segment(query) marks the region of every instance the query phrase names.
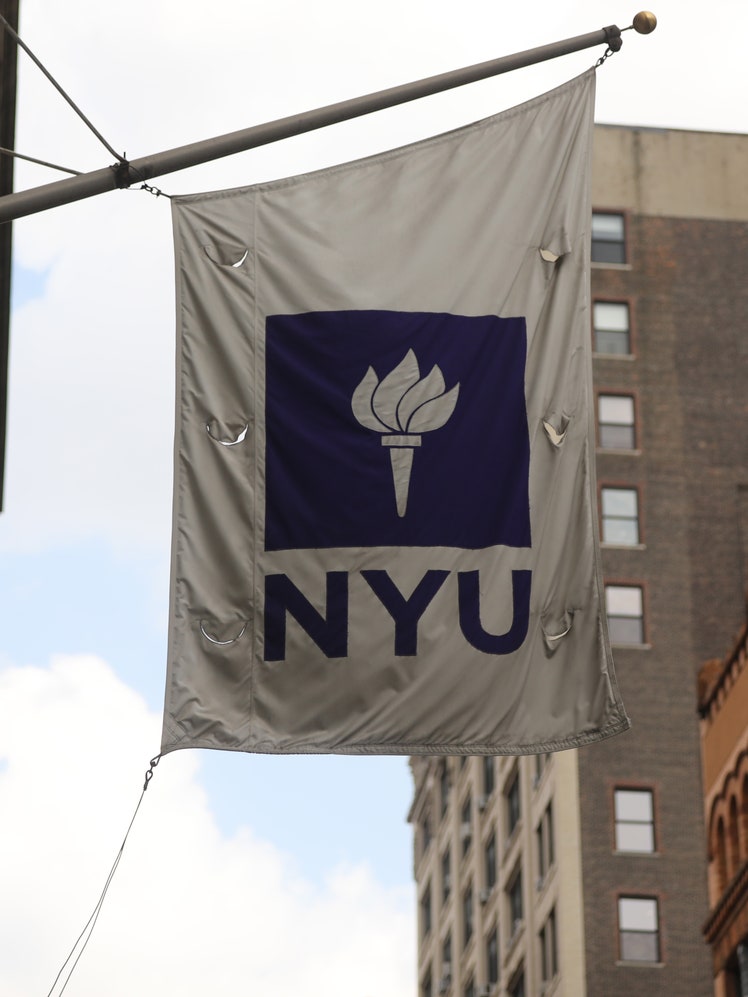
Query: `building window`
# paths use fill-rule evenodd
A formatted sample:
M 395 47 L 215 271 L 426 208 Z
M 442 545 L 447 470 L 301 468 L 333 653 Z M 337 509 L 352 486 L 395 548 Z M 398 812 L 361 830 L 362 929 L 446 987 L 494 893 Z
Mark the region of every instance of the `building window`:
M 542 887 L 544 879 L 554 862 L 554 840 L 552 803 L 549 803 L 536 830 L 536 836 L 538 856 L 538 871 L 539 875 L 538 888 Z
M 445 904 L 450 895 L 451 887 L 451 854 L 448 847 L 442 857 L 442 899 Z
M 616 355 L 630 355 L 631 351 L 630 330 L 630 316 L 628 304 L 623 302 L 598 302 L 593 302 L 593 317 L 594 351 L 599 354 Z
M 653 793 L 649 790 L 616 789 L 614 793 L 615 828 L 615 847 L 618 852 L 654 853 L 655 849 L 653 801 Z
M 660 962 L 658 902 L 655 898 L 621 896 L 618 900 L 619 939 L 620 957 L 622 961 L 645 962 Z
M 462 808 L 461 815 L 460 835 L 462 844 L 462 856 L 466 855 L 470 847 L 472 839 L 472 832 L 471 813 L 472 809 L 470 796 L 468 796 Z
M 625 395 L 599 394 L 598 399 L 598 439 L 599 447 L 603 449 L 628 450 L 635 450 L 636 444 L 634 402 L 633 396 Z
M 624 216 L 619 213 L 610 213 L 592 212 L 592 237 L 591 260 L 596 263 L 621 264 L 626 263 L 625 231 Z
M 609 634 L 611 643 L 617 644 L 640 645 L 644 643 L 643 593 L 641 586 L 627 585 L 605 585 L 605 597 Z
M 431 930 L 432 924 L 432 916 L 431 891 L 430 884 L 428 884 L 421 899 L 421 917 L 422 937 L 427 936 Z
M 518 868 L 506 889 L 508 904 L 511 929 L 511 937 L 514 937 L 522 922 L 523 916 L 522 877 L 521 868 Z
M 463 896 L 463 947 L 467 946 L 473 934 L 473 895 L 472 886 L 469 886 Z
M 428 814 L 425 814 L 421 822 L 422 853 L 425 853 L 429 847 L 432 838 L 430 818 Z
M 485 847 L 485 883 L 486 887 L 489 891 L 495 886 L 497 875 L 496 850 L 496 839 L 493 832 Z
M 505 794 L 506 804 L 507 826 L 507 835 L 510 839 L 519 822 L 521 814 L 520 793 L 520 787 L 518 774 L 516 771 Z
M 446 759 L 442 764 L 440 778 L 440 811 L 441 817 L 444 817 L 448 806 L 449 792 L 449 774 Z
M 534 756 L 534 775 L 533 782 L 535 788 L 539 785 L 546 767 L 551 757 L 551 753 L 539 753 Z
M 452 951 L 451 942 L 451 933 L 448 933 L 444 940 L 442 950 L 442 974 L 448 976 L 451 972 Z
M 722 817 L 720 817 L 716 826 L 716 839 L 713 852 L 713 857 L 716 873 L 715 877 L 717 896 L 720 897 L 727 883 L 727 853 L 725 829 Z
M 632 546 L 639 544 L 638 491 L 634 488 L 625 488 L 604 486 L 601 490 L 602 528 L 602 539 L 604 543 L 617 545 Z
M 499 978 L 499 966 L 498 943 L 497 929 L 495 927 L 486 941 L 487 982 L 492 985 L 497 983 Z
M 448 933 L 443 943 L 442 950 L 442 955 L 441 978 L 439 988 L 439 993 L 445 993 L 449 988 L 451 983 L 452 963 L 451 938 L 451 933 Z
M 727 844 L 727 861 L 730 877 L 731 879 L 737 873 L 741 863 L 741 835 L 739 827 L 738 806 L 736 797 L 731 795 L 729 806 Z
M 485 797 L 490 797 L 495 787 L 495 761 L 493 756 L 484 756 L 483 761 L 483 789 Z
M 555 913 L 555 907 L 550 912 L 538 936 L 539 940 L 541 980 L 545 984 L 549 983 L 555 976 L 558 970 Z
M 521 967 L 512 980 L 508 988 L 508 993 L 509 997 L 526 997 L 525 982 L 524 969 Z
M 429 967 L 425 975 L 422 980 L 421 987 L 421 997 L 433 997 L 432 980 L 431 968 Z

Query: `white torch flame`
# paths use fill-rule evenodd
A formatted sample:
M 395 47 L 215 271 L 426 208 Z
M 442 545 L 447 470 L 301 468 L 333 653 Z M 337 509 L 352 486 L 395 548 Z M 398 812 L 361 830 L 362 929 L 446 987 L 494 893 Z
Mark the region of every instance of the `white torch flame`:
M 395 487 L 398 516 L 405 516 L 414 448 L 421 445 L 420 434 L 440 428 L 448 421 L 454 410 L 459 392 L 459 382 L 447 392 L 442 372 L 436 364 L 425 378 L 421 378 L 418 363 L 413 351 L 409 349 L 403 360 L 380 381 L 373 367 L 369 368 L 352 396 L 352 411 L 358 422 L 366 428 L 384 434 L 382 444 L 389 447 Z

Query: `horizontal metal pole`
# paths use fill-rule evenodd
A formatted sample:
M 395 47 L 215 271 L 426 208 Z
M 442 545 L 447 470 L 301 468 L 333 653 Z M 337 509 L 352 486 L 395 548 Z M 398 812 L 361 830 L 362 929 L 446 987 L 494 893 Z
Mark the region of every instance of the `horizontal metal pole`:
M 621 29 L 614 25 L 599 30 L 504 57 L 334 104 L 131 161 L 0 197 L 0 222 L 5 222 L 108 191 L 138 183 L 360 116 L 595 46 L 604 44 L 616 51 L 622 46 Z

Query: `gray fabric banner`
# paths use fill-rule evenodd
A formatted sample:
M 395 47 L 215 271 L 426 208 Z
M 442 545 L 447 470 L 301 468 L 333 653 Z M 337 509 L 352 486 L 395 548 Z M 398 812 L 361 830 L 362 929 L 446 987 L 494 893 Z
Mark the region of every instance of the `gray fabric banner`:
M 595 75 L 591 71 L 540 98 L 468 127 L 362 161 L 272 183 L 173 199 L 177 284 L 178 378 L 170 634 L 162 752 L 189 746 L 265 752 L 511 754 L 569 748 L 615 734 L 630 726 L 617 691 L 605 620 L 597 538 L 589 303 L 590 177 Z

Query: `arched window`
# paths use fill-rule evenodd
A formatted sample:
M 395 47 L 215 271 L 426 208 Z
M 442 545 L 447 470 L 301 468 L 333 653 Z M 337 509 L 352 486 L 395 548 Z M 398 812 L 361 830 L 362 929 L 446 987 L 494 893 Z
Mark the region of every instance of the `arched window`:
M 727 864 L 728 882 L 735 876 L 740 866 L 739 834 L 738 825 L 738 806 L 736 796 L 732 795 L 730 799 L 729 808 L 727 839 Z
M 741 802 L 739 822 L 739 841 L 741 861 L 748 861 L 748 772 L 743 776 L 741 795 Z
M 725 889 L 727 882 L 725 829 L 722 817 L 720 817 L 717 822 L 712 844 L 712 853 L 711 857 L 713 872 L 712 880 L 715 888 L 715 894 L 712 899 L 714 907 Z

